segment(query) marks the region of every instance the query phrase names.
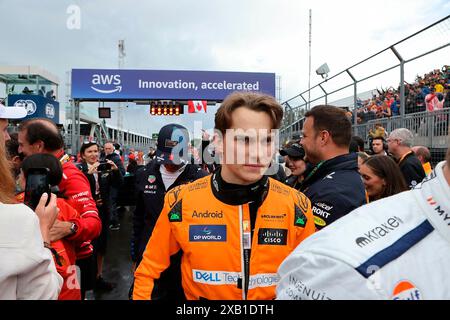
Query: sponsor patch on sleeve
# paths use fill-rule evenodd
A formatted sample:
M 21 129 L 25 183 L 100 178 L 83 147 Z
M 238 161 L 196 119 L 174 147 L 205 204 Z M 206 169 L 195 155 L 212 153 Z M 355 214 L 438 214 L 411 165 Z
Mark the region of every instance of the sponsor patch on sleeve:
M 326 226 L 327 224 L 322 218 L 315 216 L 314 215 L 314 219 L 315 225 L 322 227 Z
M 180 186 L 178 186 L 174 188 L 167 192 L 166 196 L 168 200 L 169 206 L 172 208 L 177 202 L 179 198 L 180 190 L 181 190 Z
M 295 207 L 295 217 L 294 226 L 302 227 L 306 227 L 305 226 L 307 222 L 307 218 L 302 209 L 300 209 L 296 204 Z
M 332 211 L 334 206 L 328 203 L 324 202 L 317 202 L 312 204 L 312 212 L 314 216 L 314 222 L 316 226 L 316 227 L 321 228 L 325 227 L 327 224 L 328 220 L 332 214 Z
M 297 204 L 302 211 L 307 212 L 308 208 L 308 198 L 303 194 L 297 191 L 295 194 L 297 199 Z
M 181 222 L 182 220 L 182 200 L 181 200 L 173 206 L 169 212 L 168 216 L 170 222 Z

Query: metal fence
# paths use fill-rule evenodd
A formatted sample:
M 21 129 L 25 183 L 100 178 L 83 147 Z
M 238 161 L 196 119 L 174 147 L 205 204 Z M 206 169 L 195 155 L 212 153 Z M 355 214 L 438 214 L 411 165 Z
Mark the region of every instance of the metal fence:
M 443 109 L 438 111 L 428 112 L 424 112 L 412 114 L 408 114 L 403 117 L 399 116 L 368 121 L 367 123 L 354 126 L 355 134 L 362 138 L 367 142 L 371 131 L 375 131 L 376 126 L 381 125 L 385 130 L 387 134 L 398 128 L 407 128 L 413 133 L 414 137 L 413 144 L 427 146 L 428 148 L 445 149 L 449 146 L 449 127 L 450 109 Z
M 282 103 L 284 110 L 284 116 L 280 136 L 282 143 L 299 135 L 302 127 L 302 119 L 305 112 L 316 104 L 327 104 L 330 97 L 338 93 L 342 94 L 346 90 L 353 89 L 353 108 L 357 111 L 358 101 L 358 87 L 363 82 L 373 78 L 398 69 L 400 78 L 398 90 L 400 101 L 400 116 L 388 119 L 378 120 L 384 123 L 393 122 L 389 126 L 396 126 L 401 123 L 407 126 L 411 125 L 414 131 L 420 122 L 417 118 L 421 116 L 427 116 L 424 113 L 409 115 L 405 111 L 407 96 L 404 91 L 409 91 L 405 82 L 405 65 L 423 58 L 437 52 L 442 53 L 447 65 L 450 54 L 450 14 L 444 18 L 400 41 L 351 66 L 331 77 L 289 99 Z M 369 124 L 357 125 L 357 112 L 353 112 L 353 120 L 355 130 L 364 130 Z M 380 70 L 369 74 L 361 72 L 362 66 L 371 66 L 373 70 Z M 311 93 L 311 101 L 307 100 L 308 93 Z M 429 142 L 435 141 L 430 136 Z M 381 62 L 383 62 L 384 67 L 380 68 Z M 430 128 L 426 132 L 433 132 Z M 390 66 L 385 68 L 387 62 Z M 404 119 L 399 122 L 398 118 Z

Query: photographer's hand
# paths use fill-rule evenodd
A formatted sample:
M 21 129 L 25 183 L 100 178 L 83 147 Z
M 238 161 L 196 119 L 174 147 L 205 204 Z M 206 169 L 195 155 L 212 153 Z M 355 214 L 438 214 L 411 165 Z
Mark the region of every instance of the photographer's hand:
M 88 174 L 92 174 L 97 173 L 97 169 L 100 164 L 101 163 L 97 162 L 95 163 L 91 166 L 90 166 L 88 170 Z
M 51 194 L 49 205 L 45 206 L 47 201 L 48 197 L 47 193 L 42 194 L 42 195 L 38 205 L 35 210 L 35 212 L 39 219 L 41 232 L 44 242 L 50 243 L 51 240 L 50 231 L 55 222 L 57 216 L 59 211 L 56 201 L 57 198 L 55 194 Z
M 109 163 L 111 166 L 111 170 L 115 171 L 119 169 L 118 168 L 116 164 L 112 161 L 110 160 L 106 160 L 108 164 Z

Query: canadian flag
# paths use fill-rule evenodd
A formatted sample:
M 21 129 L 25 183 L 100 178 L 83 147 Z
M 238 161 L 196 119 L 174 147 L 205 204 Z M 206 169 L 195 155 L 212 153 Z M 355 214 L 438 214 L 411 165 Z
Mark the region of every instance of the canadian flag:
M 206 100 L 204 101 L 188 101 L 188 113 L 206 113 L 207 109 L 207 102 Z

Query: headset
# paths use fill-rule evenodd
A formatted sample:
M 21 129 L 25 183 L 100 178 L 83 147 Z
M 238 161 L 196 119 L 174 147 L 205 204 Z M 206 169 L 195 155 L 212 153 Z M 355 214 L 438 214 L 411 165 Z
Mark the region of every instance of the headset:
M 373 140 L 377 139 L 377 140 L 381 139 L 383 144 L 383 149 L 387 154 L 388 150 L 388 144 L 385 138 L 380 136 L 375 137 L 371 138 L 369 146 L 370 151 L 374 154 L 373 145 L 372 146 Z

